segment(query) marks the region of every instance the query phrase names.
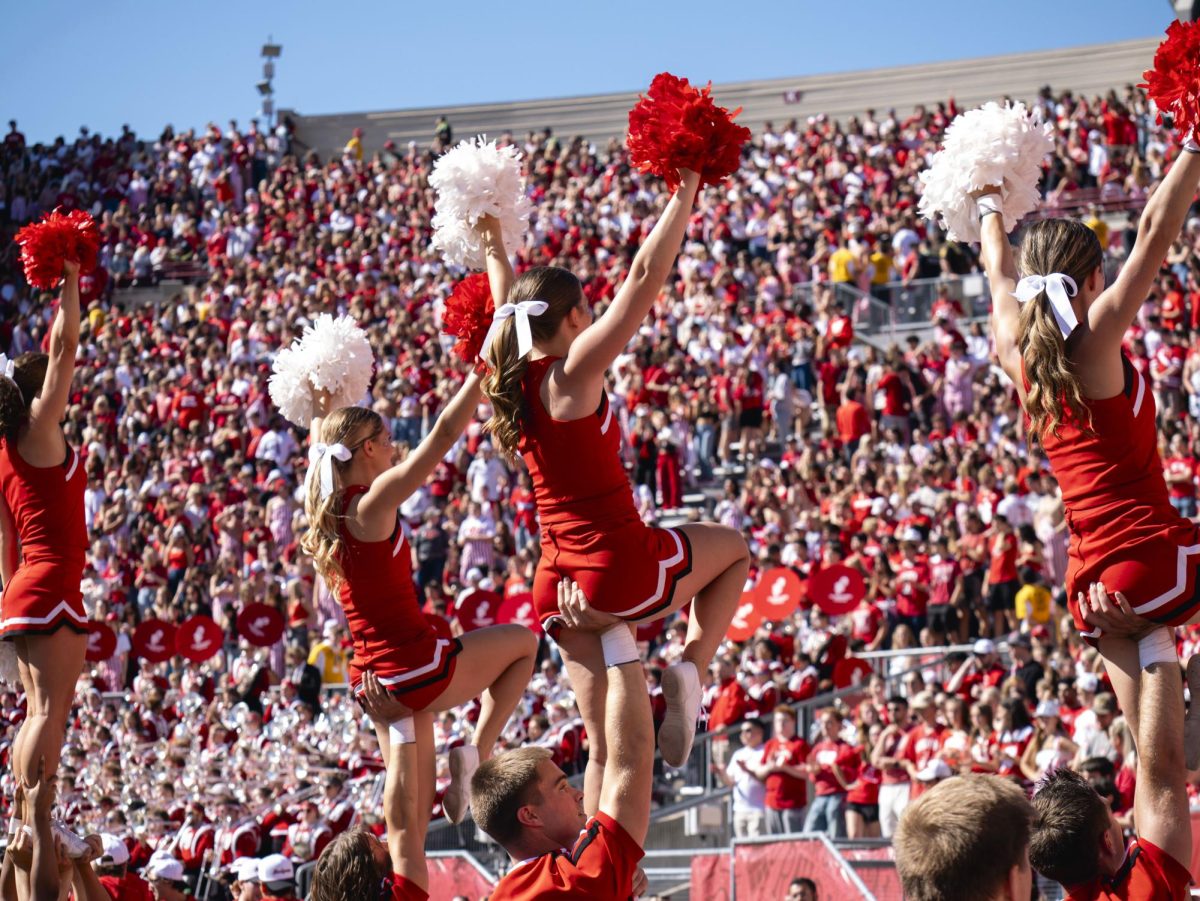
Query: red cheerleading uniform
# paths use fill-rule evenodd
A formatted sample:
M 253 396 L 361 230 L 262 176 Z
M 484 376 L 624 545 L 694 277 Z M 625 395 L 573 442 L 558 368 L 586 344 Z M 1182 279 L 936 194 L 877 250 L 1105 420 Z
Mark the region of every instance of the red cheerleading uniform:
M 398 516 L 392 536 L 382 541 L 366 542 L 358 540 L 344 526 L 341 531 L 343 549 L 338 557 L 344 574 L 339 595 L 351 635 L 354 653 L 349 666 L 351 685 L 357 694 L 360 690 L 363 672 L 370 670 L 390 692 L 416 712 L 425 708 L 444 692 L 455 670 L 456 657 L 462 646 L 459 640 L 439 637 L 422 613 L 411 570 L 411 553 Z M 352 498 L 367 491 L 367 486 L 358 485 L 347 488 L 343 496 L 347 506 Z
M 87 631 L 87 621 L 80 588 L 88 545 L 83 501 L 87 478 L 79 453 L 68 446 L 67 458 L 60 466 L 36 467 L 21 458 L 15 440 L 0 437 L 0 491 L 10 511 L 20 542 L 21 560 L 0 597 L 0 638 L 9 639 L 19 635 L 49 634 L 64 626 L 82 634 Z
M 1122 355 L 1125 383 L 1123 392 L 1108 398 L 1085 400 L 1093 418 L 1091 432 L 1084 428 L 1067 411 L 1057 436 L 1048 433 L 1042 443 L 1062 492 L 1070 534 L 1067 585 L 1069 607 L 1079 633 L 1092 640 L 1100 637 L 1100 629 L 1088 631 L 1076 598 L 1093 583 L 1102 581 L 1109 592 L 1123 592 L 1137 614 L 1171 627 L 1186 624 L 1200 609 L 1196 571 L 1200 563 L 1200 537 L 1196 524 L 1180 516 L 1170 503 L 1157 444 L 1155 401 L 1145 377 Z
M 542 552 L 533 584 L 534 606 L 542 622 L 557 614 L 557 584 L 563 576 L 575 581 L 595 608 L 632 621 L 652 619 L 671 607 L 676 585 L 691 569 L 692 554 L 689 540 L 683 530 L 654 528 L 643 524 L 636 510 L 630 482 L 620 461 L 621 430 L 605 393 L 595 414 L 571 421 L 553 419 L 541 401 L 540 389 L 549 367 L 560 358 L 545 357 L 530 361 L 522 384 L 525 414 L 519 448 L 533 482 L 540 523 Z

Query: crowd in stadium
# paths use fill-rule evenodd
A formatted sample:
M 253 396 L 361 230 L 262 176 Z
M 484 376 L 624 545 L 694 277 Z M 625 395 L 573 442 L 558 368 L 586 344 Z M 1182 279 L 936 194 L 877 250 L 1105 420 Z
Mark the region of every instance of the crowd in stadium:
M 729 733 L 712 744 L 713 777 L 733 788 L 734 829 L 740 837 L 821 828 L 836 836 L 891 836 L 907 801 L 954 772 L 999 772 L 1026 787 L 1059 765 L 1079 768 L 1123 816 L 1134 797 L 1132 741 L 1096 653 L 1077 637 L 1061 598 L 1068 534 L 1062 506 L 1043 455 L 1027 446 L 1015 393 L 991 360 L 986 323 L 969 322 L 950 280 L 934 308 L 935 336 L 880 351 L 859 342 L 831 287 L 846 282 L 898 306 L 907 282 L 979 272 L 971 247 L 948 241 L 916 215 L 916 179 L 956 110 L 952 100 L 911 112 L 769 124 L 755 137 L 735 178 L 701 194 L 673 280 L 615 370 L 609 393 L 626 439 L 626 464 L 646 522 L 699 516 L 685 497 L 707 491 L 716 519 L 747 536 L 756 572 L 783 565 L 804 576 L 838 562 L 862 571 L 868 592 L 856 611 L 832 619 L 810 604 L 726 647 L 707 678 L 708 729 Z M 12 355 L 45 346 L 53 298 L 25 287 L 10 238 L 17 227 L 56 207 L 92 211 L 103 233 L 102 267 L 81 281 L 84 321 L 66 438 L 85 455 L 90 550 L 84 588 L 90 614 L 116 632 L 115 650 L 85 671 L 59 775 L 59 802 L 69 823 L 121 839 L 103 849 L 102 872 L 119 882 L 165 847 L 180 864 L 159 880 L 171 883 L 276 850 L 300 867 L 354 821 L 383 827 L 368 803 L 383 762 L 354 702 L 322 687 L 346 682 L 347 633 L 337 605 L 301 551 L 306 436 L 274 412 L 266 388 L 272 356 L 319 312 L 346 311 L 366 329 L 380 361 L 370 400 L 400 444 L 418 444 L 460 381 L 438 318 L 454 276 L 431 249 L 431 162 L 452 140 L 446 123 L 430 147 L 364 146 L 357 136 L 332 159 L 306 150 L 285 125 L 108 137 L 87 133 L 31 147 L 13 122 L 0 150 L 0 343 Z M 538 528 L 529 480 L 490 446 L 483 412 L 403 511 L 428 614 L 452 632 L 520 620 L 538 556 Z M 665 195 L 630 167 L 617 139 L 602 147 L 549 132 L 517 136 L 537 214 L 516 265 L 563 264 L 579 274 L 597 313 L 610 302 Z M 1175 140 L 1153 121 L 1141 92 L 1129 87 L 1097 99 L 1045 91 L 1034 103 L 1058 126 L 1057 149 L 1042 186 L 1051 204 L 1080 195 L 1135 211 L 1104 216 L 1078 208 L 1116 262 L 1129 250 L 1139 203 L 1160 177 Z M 1127 342 L 1130 358 L 1154 388 L 1172 505 L 1195 516 L 1200 456 L 1200 358 L 1191 347 L 1200 323 L 1200 218 L 1189 222 Z M 545 640 L 537 673 L 502 743 L 545 745 L 568 774 L 582 771 L 588 741 L 552 643 Z M 830 688 L 838 635 L 854 650 L 908 650 L 868 683 L 861 703 L 824 710 L 812 735 L 799 735 L 792 706 Z M 135 653 L 134 630 L 149 617 L 176 624 L 197 613 L 211 616 L 225 632 L 223 650 L 205 662 L 149 662 Z M 238 635 L 236 614 L 251 601 L 277 608 L 287 625 L 280 641 L 260 649 Z M 645 630 L 652 697 L 661 668 L 679 658 L 683 631 L 678 621 Z M 196 282 L 160 306 L 123 303 L 119 291 L 181 276 Z M 438 719 L 439 750 L 462 742 L 477 711 L 470 706 Z M 24 717 L 22 696 L 13 688 L 0 695 L 0 754 Z M 922 648 L 971 645 L 944 659 Z

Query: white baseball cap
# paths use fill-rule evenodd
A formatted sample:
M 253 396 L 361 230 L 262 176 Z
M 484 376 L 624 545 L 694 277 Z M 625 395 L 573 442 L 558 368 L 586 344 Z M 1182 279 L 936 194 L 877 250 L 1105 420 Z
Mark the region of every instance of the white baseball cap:
M 121 838 L 109 833 L 100 833 L 102 845 L 102 854 L 98 862 L 105 866 L 120 866 L 128 863 L 130 857 L 129 850 Z
M 258 875 L 259 859 L 254 857 L 241 857 L 233 860 L 230 867 L 236 879 L 240 882 L 258 882 Z
M 1045 699 L 1038 703 L 1035 713 L 1035 717 L 1058 717 L 1060 714 L 1060 707 L 1057 701 L 1052 699 Z
M 291 886 L 294 879 L 294 867 L 291 860 L 281 854 L 272 854 L 258 860 L 258 881 L 272 889 L 285 885 Z
M 148 880 L 161 879 L 173 882 L 182 882 L 185 878 L 184 868 L 181 862 L 172 857 L 168 856 L 151 860 L 143 872 L 144 878 Z
M 973 653 L 979 656 L 993 654 L 996 652 L 995 644 L 991 639 L 981 638 L 974 642 L 973 647 Z

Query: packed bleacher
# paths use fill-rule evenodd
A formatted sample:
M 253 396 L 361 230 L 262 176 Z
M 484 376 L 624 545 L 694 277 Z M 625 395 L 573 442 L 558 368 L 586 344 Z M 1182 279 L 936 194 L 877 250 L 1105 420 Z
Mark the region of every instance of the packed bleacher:
M 954 772 L 1000 772 L 1026 787 L 1060 764 L 1082 768 L 1123 815 L 1133 804 L 1131 741 L 1095 653 L 1072 628 L 1061 597 L 1068 539 L 1062 504 L 1043 456 L 1027 444 L 1013 387 L 991 363 L 988 333 L 947 291 L 934 308 L 931 332 L 885 350 L 859 341 L 833 287 L 840 283 L 894 304 L 914 279 L 955 279 L 980 271 L 971 247 L 950 242 L 916 215 L 916 178 L 956 111 L 952 100 L 907 112 L 767 125 L 729 183 L 703 191 L 673 280 L 613 371 L 608 392 L 626 438 L 625 461 L 645 521 L 714 518 L 747 536 L 757 574 L 781 566 L 805 579 L 837 563 L 864 575 L 866 594 L 853 612 L 831 618 L 809 601 L 727 646 L 707 678 L 708 729 L 729 733 L 710 747 L 714 775 L 733 789 L 733 823 L 738 836 L 820 829 L 833 835 L 890 836 L 906 800 Z M 202 869 L 234 874 L 236 860 L 280 852 L 300 868 L 354 822 L 376 827 L 381 757 L 361 710 L 345 695 L 348 637 L 340 609 L 301 550 L 306 435 L 278 416 L 266 392 L 272 357 L 320 312 L 349 313 L 368 333 L 380 364 L 368 401 L 409 449 L 421 440 L 460 381 L 438 318 L 455 278 L 432 249 L 431 163 L 452 141 L 448 123 L 427 147 L 365 147 L 355 138 L 331 160 L 297 149 L 286 125 L 104 137 L 87 133 L 31 146 L 13 123 L 0 151 L 0 343 L 10 356 L 45 347 L 54 298 L 25 286 L 11 238 L 18 227 L 55 208 L 91 211 L 104 236 L 100 269 L 83 279 L 84 325 L 66 438 L 85 455 L 90 550 L 84 586 L 90 617 L 112 629 L 116 646 L 84 671 L 59 775 L 59 804 L 68 823 L 122 840 L 101 861 L 137 869 L 166 848 L 193 880 Z M 481 410 L 464 438 L 402 510 L 428 615 L 450 632 L 533 619 L 524 608 L 540 548 L 530 480 L 490 447 Z M 607 306 L 666 199 L 662 187 L 631 168 L 618 139 L 601 148 L 562 135 L 504 136 L 524 153 L 534 220 L 515 266 L 563 265 L 578 273 L 597 314 Z M 1095 99 L 1048 91 L 1029 99 L 1058 130 L 1042 186 L 1048 208 L 1086 219 L 1117 264 L 1130 249 L 1137 208 L 1161 176 L 1175 139 L 1154 121 L 1142 93 L 1129 87 Z M 1171 502 L 1186 516 L 1197 513 L 1200 363 L 1191 341 L 1200 325 L 1199 218 L 1189 222 L 1126 344 L 1156 393 Z M 502 743 L 546 745 L 568 775 L 582 772 L 588 741 L 553 643 L 544 639 L 538 671 Z M 835 663 L 849 653 L 897 649 L 854 706 L 836 703 L 802 736 L 791 706 L 831 690 Z M 222 629 L 221 650 L 207 659 L 150 661 L 137 627 L 148 620 L 177 624 L 202 614 Z M 680 657 L 683 631 L 670 621 L 643 629 L 652 696 L 662 667 Z M 247 639 L 238 614 L 252 602 L 274 607 L 285 625 L 280 640 L 260 648 Z M 18 685 L 0 695 L 0 755 L 7 755 L 25 709 Z M 471 706 L 438 717 L 438 750 L 464 742 L 477 711 Z M 166 287 L 163 303 L 128 289 Z M 922 649 L 971 646 L 956 655 Z

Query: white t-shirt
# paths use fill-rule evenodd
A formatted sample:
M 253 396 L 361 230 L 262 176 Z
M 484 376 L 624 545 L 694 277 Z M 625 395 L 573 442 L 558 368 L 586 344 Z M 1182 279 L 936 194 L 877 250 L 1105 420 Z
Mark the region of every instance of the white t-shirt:
M 734 752 L 727 767 L 727 773 L 733 781 L 733 797 L 734 809 L 738 811 L 763 811 L 765 807 L 765 784 L 747 769 L 748 764 L 757 764 L 761 762 L 763 747 L 760 743 L 757 747 L 745 746 Z

